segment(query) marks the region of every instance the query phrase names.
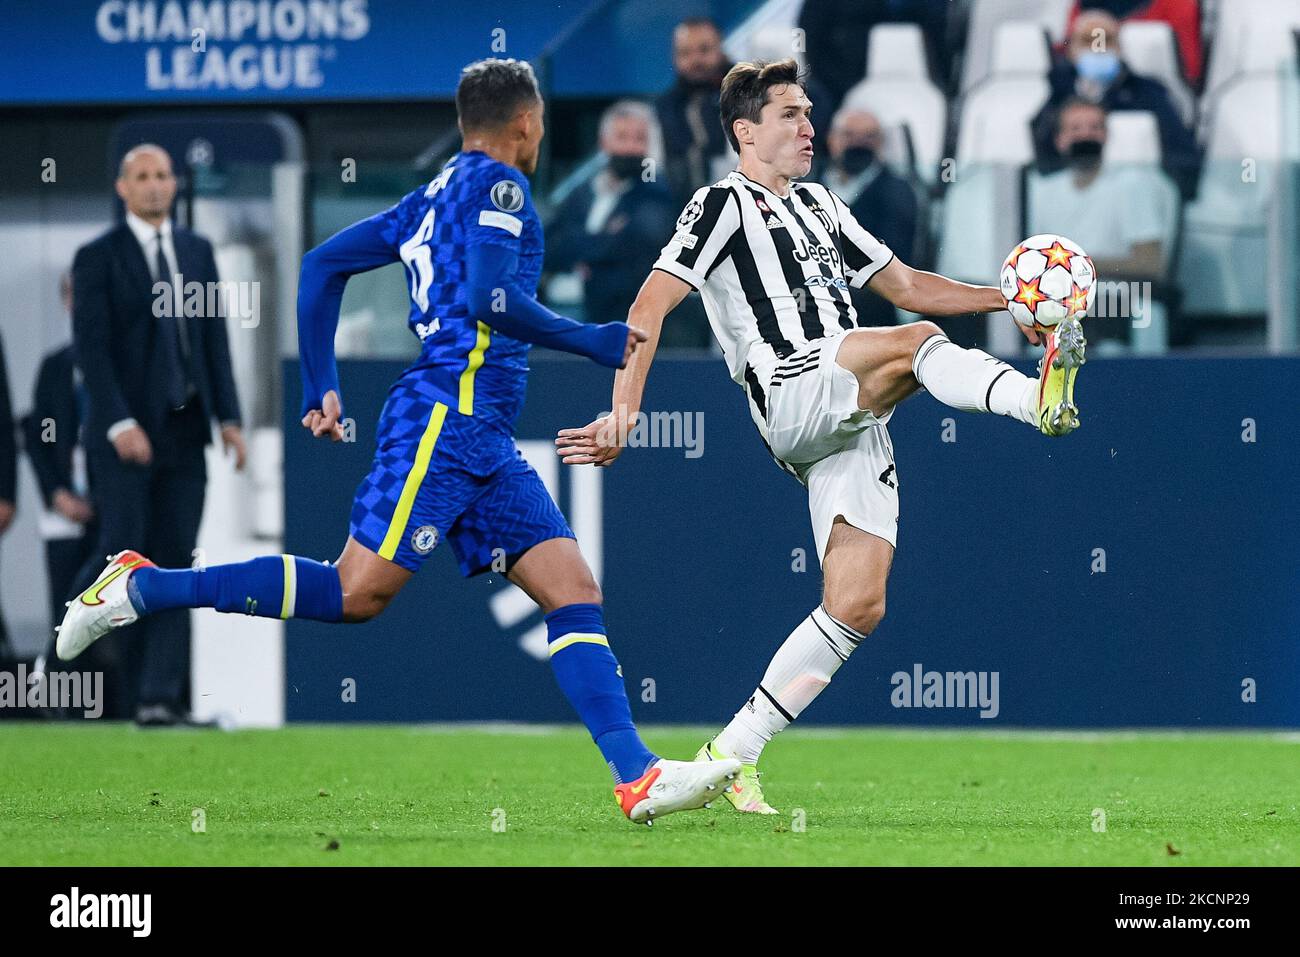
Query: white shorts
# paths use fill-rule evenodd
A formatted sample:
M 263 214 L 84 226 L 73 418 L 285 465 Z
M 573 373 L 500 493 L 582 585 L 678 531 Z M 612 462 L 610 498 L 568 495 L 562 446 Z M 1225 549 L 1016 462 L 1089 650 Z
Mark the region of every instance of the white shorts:
M 767 392 L 767 439 L 775 457 L 791 465 L 808 489 L 811 518 L 819 560 L 823 558 L 833 522 L 840 515 L 847 523 L 896 545 L 899 499 L 892 443 L 885 426 L 893 412 L 892 407 L 880 417 L 858 407 L 858 383 L 854 374 L 834 361 L 846 333 L 812 342 L 778 363 L 770 377 Z

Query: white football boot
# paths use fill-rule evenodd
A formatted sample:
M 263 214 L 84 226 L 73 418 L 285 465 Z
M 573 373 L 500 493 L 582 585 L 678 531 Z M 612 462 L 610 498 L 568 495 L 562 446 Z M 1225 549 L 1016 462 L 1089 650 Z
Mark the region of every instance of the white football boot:
M 715 798 L 723 795 L 727 785 L 740 771 L 740 762 L 732 759 L 703 763 L 659 759 L 636 781 L 615 786 L 614 793 L 617 803 L 630 821 L 651 825 L 655 819 L 674 812 L 705 807 Z
M 136 551 L 126 550 L 109 557 L 109 563 L 91 586 L 67 604 L 67 609 L 62 623 L 57 629 L 56 653 L 63 662 L 74 659 L 93 643 L 111 630 L 134 623 L 140 617 L 129 599 L 127 585 L 130 577 L 138 568 L 155 567 L 153 563 Z

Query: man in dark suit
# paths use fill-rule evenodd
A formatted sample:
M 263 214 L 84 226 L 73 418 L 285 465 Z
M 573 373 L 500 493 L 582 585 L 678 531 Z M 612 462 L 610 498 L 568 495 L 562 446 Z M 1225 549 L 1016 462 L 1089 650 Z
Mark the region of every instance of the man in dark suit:
M 628 99 L 610 106 L 601 119 L 599 145 L 607 164 L 589 182 L 573 190 L 547 225 L 546 270 L 577 273 L 583 280 L 584 316 L 589 323 L 624 321 L 646 274 L 673 228 L 677 212 L 668 193 L 653 177 L 654 169 L 648 162 L 653 134 L 654 115 L 649 106 Z M 708 325 L 702 324 L 697 333 L 707 345 Z
M 7 531 L 15 516 L 17 451 L 4 352 L 0 341 L 0 537 Z M 0 661 L 4 658 L 8 646 L 7 631 L 2 614 L 0 616 Z
M 841 197 L 857 220 L 906 262 L 916 261 L 918 202 L 912 185 L 889 169 L 880 158 L 884 144 L 884 132 L 876 116 L 868 111 L 845 108 L 835 114 L 827 138 L 830 161 L 823 178 L 824 184 Z M 864 287 L 849 291 L 861 325 L 872 326 L 895 325 L 898 320 L 894 304 Z
M 245 452 L 224 316 L 206 308 L 219 277 L 210 242 L 173 224 L 169 215 L 177 188 L 170 157 L 161 147 L 146 143 L 130 150 L 121 161 L 116 189 L 126 208 L 125 222 L 78 250 L 73 264 L 74 348 L 89 399 L 84 434 L 100 528 L 99 548 L 79 577 L 80 588 L 88 588 L 101 569 L 102 556 L 139 547 L 165 568 L 191 564 L 203 508 L 206 482 L 205 447 L 211 439 L 211 421 L 219 422 L 223 444 L 242 469 Z M 186 720 L 191 636 L 188 610 L 158 614 L 133 627 L 127 650 L 127 672 L 132 675 L 137 724 L 166 725 Z
M 679 210 L 687 203 L 696 189 L 720 178 L 719 160 L 732 155 L 718 118 L 721 80 L 731 65 L 723 52 L 721 31 L 711 19 L 691 16 L 678 24 L 673 34 L 673 61 L 675 80 L 674 85 L 658 97 L 655 106 L 662 133 L 668 184 L 675 205 Z
M 61 620 L 63 603 L 76 583 L 78 572 L 96 551 L 97 533 L 89 491 L 89 479 L 80 432 L 87 402 L 82 376 L 76 366 L 72 343 L 45 356 L 38 372 L 31 411 L 23 420 L 24 445 L 35 474 L 46 512 L 41 521 L 41 532 L 46 544 L 47 570 L 53 624 Z M 70 272 L 62 275 L 59 290 L 65 308 L 71 313 L 72 293 Z

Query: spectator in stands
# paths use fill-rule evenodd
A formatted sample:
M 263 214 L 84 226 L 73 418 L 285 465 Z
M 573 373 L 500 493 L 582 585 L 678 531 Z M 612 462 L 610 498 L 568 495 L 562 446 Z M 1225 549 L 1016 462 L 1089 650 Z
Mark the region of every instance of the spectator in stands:
M 3 347 L 0 341 L 0 536 L 4 535 L 12 523 L 16 513 L 17 447 Z M 8 643 L 3 616 L 0 614 L 0 653 L 6 651 Z
M 1030 234 L 1063 232 L 1087 250 L 1102 281 L 1150 281 L 1164 287 L 1166 243 L 1171 241 L 1178 199 L 1176 190 L 1156 167 L 1110 166 L 1101 159 L 1107 136 L 1105 112 L 1097 105 L 1078 98 L 1067 103 L 1059 112 L 1056 146 L 1069 160 L 1068 168 L 1054 173 L 1030 175 L 1027 199 L 1027 223 Z M 1125 297 L 1126 315 L 1115 315 L 1108 297 L 1097 304 L 1097 316 L 1108 319 L 1092 327 L 1089 338 L 1120 340 L 1141 348 L 1130 328 L 1138 325 L 1114 321 L 1118 318 L 1144 319 L 1165 328 L 1165 305 Z
M 918 209 L 917 197 L 909 183 L 889 170 L 881 160 L 884 132 L 877 118 L 866 110 L 843 109 L 834 116 L 826 141 L 830 160 L 823 182 L 846 203 L 857 220 L 905 261 L 914 262 Z M 896 309 L 888 300 L 863 288 L 850 291 L 861 325 L 894 325 L 897 321 Z
M 677 207 L 659 180 L 657 165 L 658 130 L 653 111 L 643 103 L 624 99 L 607 109 L 600 123 L 599 148 L 606 158 L 606 166 L 589 182 L 570 193 L 547 228 L 547 271 L 577 273 L 583 281 L 584 314 L 590 322 L 624 321 L 644 278 L 664 244 L 671 238 Z
M 657 99 L 655 106 L 664 141 L 668 187 L 678 206 L 684 206 L 696 189 L 720 179 L 735 161 L 719 122 L 719 103 L 721 80 L 731 65 L 723 53 L 721 31 L 711 19 L 694 16 L 679 23 L 673 33 L 673 60 L 676 79 L 674 85 Z
M 103 557 L 128 548 L 139 549 L 162 567 L 186 567 L 192 560 L 207 486 L 206 450 L 214 422 L 219 424 L 222 443 L 242 470 L 246 454 L 224 316 L 182 304 L 177 278 L 206 284 L 220 281 L 210 242 L 172 222 L 171 210 L 177 187 L 169 154 L 157 145 L 133 146 L 120 161 L 116 190 L 126 209 L 125 220 L 78 250 L 72 263 L 74 352 L 89 396 L 83 430 L 100 524 L 97 551 L 78 573 L 74 591 L 88 587 L 103 568 Z M 190 611 L 182 609 L 157 614 L 133 626 L 123 640 L 137 726 L 151 727 L 193 723 L 187 704 L 190 680 Z
M 1120 57 L 1119 22 L 1110 14 L 1096 9 L 1080 13 L 1073 26 L 1065 56 L 1057 59 L 1049 75 L 1052 93 L 1032 125 L 1036 152 L 1041 170 L 1060 169 L 1066 161 L 1056 146 L 1057 113 L 1065 102 L 1076 96 L 1097 104 L 1105 111 L 1128 110 L 1149 111 L 1155 116 L 1160 133 L 1164 167 L 1188 197 L 1194 192 L 1199 159 L 1198 149 L 1192 132 L 1184 124 L 1165 87 L 1155 80 L 1137 75 L 1127 68 Z
M 1076 21 L 1085 8 L 1107 12 L 1122 22 L 1143 21 L 1167 22 L 1173 30 L 1184 77 L 1190 86 L 1197 87 L 1201 83 L 1204 62 L 1201 31 L 1201 20 L 1198 0 L 1087 0 L 1086 8 L 1082 0 L 1075 0 L 1067 27 L 1067 35 L 1071 35 Z
M 804 31 L 808 66 L 811 73 L 830 93 L 832 102 L 816 104 L 821 115 L 830 115 L 837 111 L 848 91 L 865 77 L 867 71 L 868 39 L 871 28 L 882 23 L 904 22 L 919 24 L 925 37 L 930 72 L 937 85 L 944 89 L 951 87 L 951 51 L 946 43 L 950 4 L 928 0 L 804 0 L 798 19 L 798 27 Z

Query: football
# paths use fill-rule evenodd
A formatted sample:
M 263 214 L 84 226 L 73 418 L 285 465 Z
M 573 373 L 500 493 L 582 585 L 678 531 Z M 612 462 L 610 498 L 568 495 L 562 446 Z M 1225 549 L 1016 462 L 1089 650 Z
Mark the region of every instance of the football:
M 1017 324 L 1039 331 L 1048 331 L 1068 317 L 1082 317 L 1089 311 L 1095 295 L 1095 268 L 1093 262 L 1078 244 L 1065 237 L 1052 234 L 1039 234 L 1026 239 L 1017 245 L 1006 258 L 1000 274 L 1000 290 L 1008 302 L 1008 309 Z

